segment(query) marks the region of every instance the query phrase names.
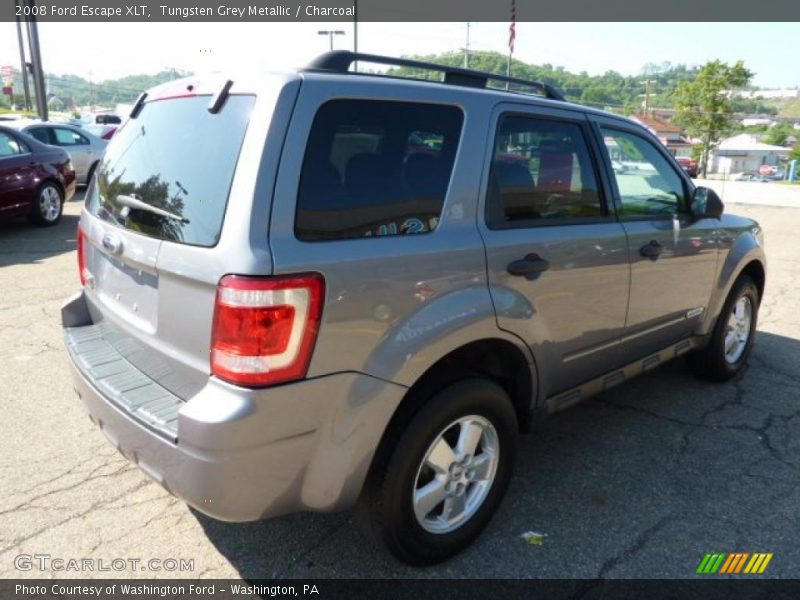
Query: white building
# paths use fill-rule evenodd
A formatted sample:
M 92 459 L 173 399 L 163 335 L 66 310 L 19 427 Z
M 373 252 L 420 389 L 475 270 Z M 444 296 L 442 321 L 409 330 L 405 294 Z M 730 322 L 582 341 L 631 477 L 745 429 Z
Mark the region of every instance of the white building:
M 762 90 L 734 90 L 727 92 L 731 97 L 735 97 L 749 99 L 755 99 L 757 98 L 770 99 L 796 98 L 800 97 L 800 89 L 766 89 Z
M 726 174 L 756 171 L 763 165 L 778 166 L 781 158 L 787 157 L 790 150 L 789 148 L 761 143 L 754 136 L 747 134 L 741 134 L 724 140 L 712 151 L 709 163 L 709 172 Z
M 741 120 L 741 124 L 745 127 L 756 126 L 768 126 L 770 127 L 775 125 L 778 123 L 773 119 L 768 117 L 749 117 Z

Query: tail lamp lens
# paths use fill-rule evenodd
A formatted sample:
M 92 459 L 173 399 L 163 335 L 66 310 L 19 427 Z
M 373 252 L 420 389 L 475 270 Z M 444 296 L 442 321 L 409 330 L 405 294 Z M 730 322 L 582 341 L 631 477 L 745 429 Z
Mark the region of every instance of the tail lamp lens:
M 239 385 L 254 387 L 268 386 L 295 380 L 305 377 L 314 347 L 321 317 L 325 280 L 317 274 L 263 278 L 234 275 L 225 276 L 218 286 L 212 335 L 211 358 L 212 375 Z

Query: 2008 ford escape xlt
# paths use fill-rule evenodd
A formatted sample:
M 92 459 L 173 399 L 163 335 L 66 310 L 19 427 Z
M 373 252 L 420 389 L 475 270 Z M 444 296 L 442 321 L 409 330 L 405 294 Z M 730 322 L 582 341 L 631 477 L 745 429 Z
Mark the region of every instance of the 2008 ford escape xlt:
M 248 81 L 186 78 L 143 94 L 111 143 L 90 187 L 79 225 L 78 252 L 82 290 L 63 307 L 63 326 L 78 391 L 93 420 L 124 455 L 173 494 L 215 518 L 232 521 L 254 520 L 302 510 L 333 511 L 357 506 L 361 520 L 399 559 L 419 565 L 443 560 L 473 541 L 495 512 L 510 481 L 518 436 L 541 414 L 554 412 L 682 354 L 695 374 L 720 382 L 738 374 L 750 354 L 766 275 L 762 233 L 756 222 L 726 214 L 716 193 L 694 185 L 656 137 L 628 119 L 568 103 L 547 85 L 398 59 L 334 51 L 299 72 Z M 355 60 L 439 71 L 442 82 L 352 73 Z

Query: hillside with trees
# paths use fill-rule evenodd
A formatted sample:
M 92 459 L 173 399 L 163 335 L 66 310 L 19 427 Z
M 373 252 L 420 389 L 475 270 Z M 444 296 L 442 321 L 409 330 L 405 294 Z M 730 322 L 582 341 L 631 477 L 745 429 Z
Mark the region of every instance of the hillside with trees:
M 612 70 L 600 75 L 590 75 L 586 72 L 574 73 L 550 64 L 533 65 L 514 58 L 512 62 L 512 77 L 541 81 L 555 87 L 569 100 L 626 114 L 639 110 L 643 107 L 648 89 L 650 93 L 649 106 L 655 108 L 676 108 L 676 92 L 681 82 L 693 82 L 701 68 L 697 66 L 675 65 L 668 62 L 644 65 L 641 75 L 626 76 Z M 505 75 L 507 66 L 507 56 L 496 52 L 471 52 L 469 58 L 469 68 Z M 737 113 L 774 115 L 779 111 L 775 106 L 756 99 L 732 99 L 732 110 Z M 464 66 L 464 54 L 453 52 L 444 54 L 415 56 L 409 58 L 453 66 Z M 431 79 L 440 79 L 440 74 L 409 68 L 389 69 L 389 74 Z
M 93 82 L 76 75 L 61 75 L 47 74 L 45 78 L 49 96 L 55 95 L 63 101 L 77 106 L 96 105 L 113 107 L 118 103 L 132 103 L 140 93 L 156 85 L 191 74 L 190 73 L 174 69 L 167 69 L 155 74 L 144 74 L 128 76 L 116 79 Z M 24 101 L 24 91 L 21 75 L 16 71 L 13 78 L 14 100 L 19 107 Z M 4 96 L 2 101 L 4 106 L 8 106 L 8 96 Z M 32 92 L 32 82 L 29 77 L 29 83 Z
M 600 75 L 590 75 L 585 71 L 577 73 L 549 64 L 534 65 L 514 58 L 512 65 L 512 76 L 542 81 L 551 85 L 563 93 L 568 100 L 625 114 L 643 109 L 647 90 L 650 94 L 649 106 L 653 108 L 675 109 L 677 104 L 676 91 L 680 82 L 693 82 L 700 70 L 699 66 L 676 65 L 668 62 L 658 64 L 650 63 L 644 65 L 640 74 L 626 76 L 612 70 Z M 67 102 L 78 106 L 91 105 L 113 106 L 118 103 L 130 103 L 143 91 L 155 85 L 191 74 L 177 69 L 167 69 L 155 74 L 142 74 L 95 82 L 76 75 L 46 75 L 48 92 Z M 731 102 L 732 112 L 739 114 L 756 114 L 800 117 L 800 101 L 782 101 L 733 98 Z M 507 56 L 497 52 L 474 51 L 470 53 L 470 68 L 505 75 Z M 408 57 L 453 66 L 463 66 L 464 56 L 460 51 L 441 54 Z M 436 80 L 441 74 L 405 68 L 390 69 L 387 73 Z M 22 103 L 23 91 L 21 76 L 17 71 L 14 77 L 15 102 L 18 106 Z M 8 97 L 4 96 L 0 101 L 0 108 L 9 106 Z

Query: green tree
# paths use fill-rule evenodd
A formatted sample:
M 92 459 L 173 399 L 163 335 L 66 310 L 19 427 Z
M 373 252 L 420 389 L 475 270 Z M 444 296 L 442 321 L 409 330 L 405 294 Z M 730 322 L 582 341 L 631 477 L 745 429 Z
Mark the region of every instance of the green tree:
M 796 160 L 797 160 L 800 165 L 800 143 L 799 143 L 793 147 L 788 156 L 789 160 L 789 161 Z
M 785 123 L 783 124 L 776 125 L 770 128 L 762 141 L 767 144 L 781 146 L 785 145 L 788 137 L 794 133 L 794 131 L 791 125 Z
M 710 151 L 725 135 L 733 129 L 733 104 L 728 90 L 745 87 L 754 74 L 743 66 L 742 60 L 731 66 L 718 60 L 706 63 L 699 71 L 694 81 L 688 82 L 684 81 L 678 82 L 675 94 L 676 100 L 676 120 L 683 125 L 688 133 L 701 139 L 701 176 L 706 177 Z

